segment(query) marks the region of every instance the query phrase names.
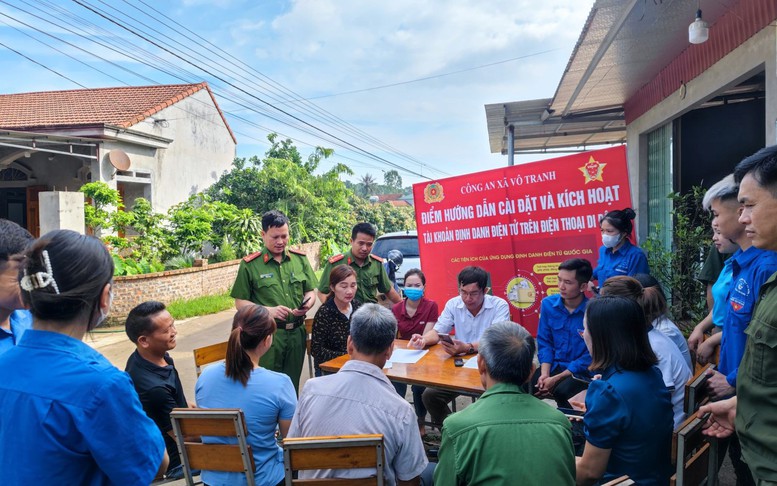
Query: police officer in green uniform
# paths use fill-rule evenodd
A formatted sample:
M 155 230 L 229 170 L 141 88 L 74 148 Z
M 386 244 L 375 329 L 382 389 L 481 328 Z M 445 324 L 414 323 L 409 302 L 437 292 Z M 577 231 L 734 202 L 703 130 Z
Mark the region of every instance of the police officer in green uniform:
M 289 219 L 281 212 L 272 209 L 262 216 L 262 235 L 264 250 L 247 256 L 241 261 L 231 294 L 238 309 L 252 303 L 265 306 L 276 322 L 277 328 L 271 347 L 260 360 L 260 367 L 287 374 L 298 391 L 301 372 L 303 367 L 306 346 L 305 313 L 314 305 L 316 277 L 304 252 L 286 248 L 289 240 Z
M 383 265 L 383 259 L 370 253 L 376 237 L 376 231 L 373 225 L 366 222 L 355 224 L 352 230 L 351 239 L 351 248 L 348 252 L 330 257 L 325 267 L 318 286 L 319 297 L 323 303 L 329 291 L 329 277 L 332 267 L 342 264 L 347 264 L 354 268 L 357 274 L 357 290 L 356 299 L 363 303 L 377 303 L 377 290 L 385 294 L 394 303 L 400 302 L 401 297 L 393 287 Z

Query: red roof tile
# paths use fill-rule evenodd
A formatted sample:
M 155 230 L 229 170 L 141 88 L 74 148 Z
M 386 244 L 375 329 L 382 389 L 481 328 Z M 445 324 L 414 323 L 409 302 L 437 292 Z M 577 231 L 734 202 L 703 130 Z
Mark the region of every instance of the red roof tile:
M 233 140 L 237 141 L 206 82 L 198 84 L 168 85 L 104 88 L 24 93 L 0 95 L 0 128 L 20 131 L 47 128 L 109 125 L 128 128 L 169 106 L 203 89 L 207 90 Z

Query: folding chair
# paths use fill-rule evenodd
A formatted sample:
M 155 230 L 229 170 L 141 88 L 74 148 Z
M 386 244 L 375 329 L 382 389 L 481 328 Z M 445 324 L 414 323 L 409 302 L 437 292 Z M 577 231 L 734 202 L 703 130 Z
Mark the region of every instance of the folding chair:
M 365 485 L 384 486 L 384 455 L 383 434 L 371 434 L 369 435 L 335 436 L 328 436 L 301 438 L 288 438 L 283 440 L 285 475 L 285 486 L 309 486 L 321 484 L 344 485 Z M 376 470 L 376 475 L 368 478 L 350 479 L 337 478 L 319 479 L 293 479 L 292 475 L 293 471 L 299 471 L 319 469 L 354 469 L 356 468 L 371 468 Z
M 671 486 L 688 486 L 713 485 L 717 484 L 718 448 L 717 441 L 703 434 L 702 429 L 705 419 L 699 418 L 694 415 L 690 417 L 673 432 L 672 447 L 672 462 L 676 466 L 675 471 L 670 480 Z
M 224 360 L 226 356 L 228 342 L 223 342 L 199 348 L 193 350 L 194 359 L 197 377 L 199 377 L 201 373 L 201 367 L 208 364 Z
M 308 363 L 309 375 L 310 379 L 314 377 L 313 358 L 311 354 L 311 342 L 312 336 L 313 318 L 305 318 L 306 338 L 306 350 Z
M 707 403 L 710 399 L 710 395 L 706 386 L 707 378 L 707 371 L 714 368 L 711 363 L 700 369 L 696 374 L 689 379 L 685 386 L 684 407 L 685 417 L 689 417 L 695 413 L 701 405 Z
M 248 486 L 255 486 L 255 466 L 251 449 L 247 442 L 247 432 L 243 412 L 239 409 L 210 409 L 174 408 L 170 415 L 187 485 L 194 486 L 191 469 L 244 473 Z M 185 437 L 200 437 L 203 436 L 231 437 L 236 439 L 237 444 L 209 444 L 197 442 L 186 442 Z

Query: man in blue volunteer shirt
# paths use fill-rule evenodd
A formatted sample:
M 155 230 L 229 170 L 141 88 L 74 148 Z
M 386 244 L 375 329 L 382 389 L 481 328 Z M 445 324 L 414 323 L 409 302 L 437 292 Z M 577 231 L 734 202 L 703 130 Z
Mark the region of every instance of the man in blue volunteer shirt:
M 538 357 L 541 365 L 532 378 L 532 383 L 537 395 L 552 395 L 559 407 L 571 408 L 568 399 L 586 388 L 586 384 L 573 378 L 574 375 L 585 379 L 589 376 L 588 367 L 591 363 L 591 357 L 581 336 L 584 329 L 583 320 L 588 300 L 584 293 L 592 274 L 592 264 L 586 259 L 575 258 L 564 261 L 559 265 L 558 282 L 559 293 L 542 299 L 537 337 L 538 349 Z
M 0 354 L 4 353 L 18 343 L 23 333 L 32 327 L 32 316 L 24 307 L 22 300 L 19 282 L 19 265 L 21 261 L 20 255 L 34 239 L 29 232 L 12 221 L 0 219 Z

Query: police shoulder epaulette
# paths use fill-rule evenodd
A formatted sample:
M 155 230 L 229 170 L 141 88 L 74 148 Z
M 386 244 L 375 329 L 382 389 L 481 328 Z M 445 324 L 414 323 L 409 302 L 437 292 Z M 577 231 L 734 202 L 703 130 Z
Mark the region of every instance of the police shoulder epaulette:
M 385 262 L 384 261 L 384 259 L 376 255 L 372 254 L 369 255 L 369 256 L 374 259 L 381 263 Z
M 261 255 L 262 252 L 260 251 L 258 252 L 256 252 L 249 255 L 247 255 L 242 259 L 247 263 L 248 263 L 252 261 Z
M 342 254 L 335 255 L 329 258 L 328 261 L 331 264 L 333 264 L 341 260 L 345 257 L 345 255 L 341 253 Z
M 303 256 L 307 256 L 307 255 L 303 250 L 296 248 L 290 248 L 287 250 L 291 253 L 292 253 Z

